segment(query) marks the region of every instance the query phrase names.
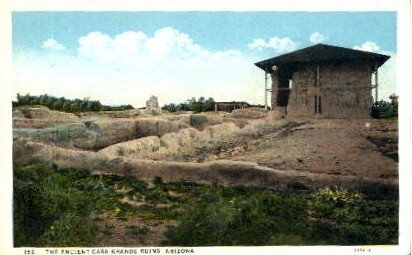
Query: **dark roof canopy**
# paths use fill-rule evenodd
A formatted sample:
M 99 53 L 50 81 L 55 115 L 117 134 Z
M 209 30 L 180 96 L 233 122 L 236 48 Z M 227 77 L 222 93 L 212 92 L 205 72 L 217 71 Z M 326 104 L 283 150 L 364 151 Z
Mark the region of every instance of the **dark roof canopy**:
M 385 63 L 390 57 L 385 55 L 369 52 L 341 47 L 323 44 L 317 44 L 312 46 L 288 53 L 272 58 L 255 63 L 255 65 L 269 73 L 273 72 L 272 67 L 275 65 L 279 66 L 286 65 L 292 65 L 290 64 L 317 62 L 343 60 L 362 60 L 368 63 L 372 63 L 379 67 Z

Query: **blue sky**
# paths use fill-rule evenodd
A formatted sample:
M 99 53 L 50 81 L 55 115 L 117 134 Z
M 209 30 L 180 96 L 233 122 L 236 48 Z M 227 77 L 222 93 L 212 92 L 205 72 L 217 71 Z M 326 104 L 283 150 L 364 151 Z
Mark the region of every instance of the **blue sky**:
M 13 73 L 14 92 L 36 94 L 47 93 L 59 96 L 74 97 L 87 97 L 98 99 L 107 104 L 120 104 L 129 103 L 140 107 L 151 94 L 159 95 L 160 103 L 179 102 L 193 96 L 211 96 L 220 101 L 239 100 L 263 104 L 263 72 L 254 66 L 254 62 L 318 43 L 323 43 L 377 52 L 393 56 L 390 62 L 382 67 L 382 98 L 395 92 L 396 28 L 396 12 L 331 12 L 327 13 L 305 12 L 13 12 Z

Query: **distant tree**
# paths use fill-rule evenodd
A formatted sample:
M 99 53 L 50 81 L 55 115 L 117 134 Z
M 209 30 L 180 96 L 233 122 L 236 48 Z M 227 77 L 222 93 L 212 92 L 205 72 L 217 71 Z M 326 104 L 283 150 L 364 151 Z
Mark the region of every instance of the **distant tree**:
M 397 108 L 398 106 L 398 98 L 400 97 L 395 94 L 393 94 L 389 96 L 390 101 L 391 99 L 391 104 Z
M 24 105 L 30 104 L 30 96 L 31 95 L 27 94 L 26 95 L 22 97 L 21 104 Z
M 100 111 L 102 109 L 102 105 L 101 105 L 100 101 L 94 101 L 91 103 L 90 110 L 93 111 Z
M 205 101 L 204 107 L 204 111 L 214 111 L 215 103 L 214 99 L 210 97 Z
M 199 98 L 199 101 L 196 101 L 196 98 L 192 104 L 191 109 L 192 107 L 192 111 L 197 112 L 202 112 L 203 110 L 204 102 L 204 98 L 200 97 L 202 98 Z M 203 99 L 202 101 L 200 100 Z
M 45 94 L 38 96 L 32 96 L 28 94 L 23 96 L 17 92 L 17 101 L 13 102 L 13 107 L 27 105 L 42 105 L 47 107 L 50 109 L 68 112 L 98 111 L 105 110 L 110 111 L 125 110 L 134 109 L 132 105 L 109 106 L 105 106 L 101 104 L 99 100 L 92 100 L 88 97 L 81 99 L 75 99 L 73 100 L 62 97 L 58 98 Z
M 160 109 L 171 112 L 176 112 L 178 109 L 177 105 L 173 103 L 168 104 L 165 105 Z
M 79 107 L 76 102 L 72 102 L 69 107 L 69 111 L 72 112 L 73 112 L 75 113 L 79 111 Z
M 44 105 L 50 108 L 52 107 L 53 101 L 52 97 L 51 97 L 46 94 L 44 101 L 45 99 L 45 103 L 41 104 Z M 41 102 L 37 103 L 40 104 L 40 103 Z
M 34 96 L 30 96 L 29 99 L 29 104 L 32 105 L 36 105 L 40 103 L 40 99 Z
M 70 105 L 71 103 L 67 101 L 65 101 L 62 106 L 62 109 L 61 110 L 66 112 L 70 112 Z
M 374 103 L 371 109 L 371 116 L 374 118 L 380 119 L 385 118 L 394 118 L 398 116 L 398 96 L 394 94 L 392 94 L 389 98 L 391 102 L 389 102 L 382 100 Z
M 214 109 L 214 103 L 215 105 L 214 99 L 210 97 L 206 100 L 205 97 L 200 97 L 197 101 L 195 97 L 191 97 L 193 98 L 186 100 L 186 102 L 178 104 L 171 103 L 163 106 L 162 109 L 170 112 L 183 111 L 191 111 L 198 112 L 213 111 Z
M 79 106 L 79 110 L 82 111 L 86 111 L 87 110 L 87 106 L 88 102 L 86 101 L 82 101 Z
M 57 110 L 62 110 L 62 105 L 60 101 L 55 101 L 54 103 L 53 101 L 52 108 L 50 109 Z
M 18 93 L 16 94 L 17 102 L 21 101 L 22 95 L 21 97 L 20 93 Z
M 87 101 L 86 107 L 86 111 L 91 111 L 92 110 L 93 102 L 91 101 Z

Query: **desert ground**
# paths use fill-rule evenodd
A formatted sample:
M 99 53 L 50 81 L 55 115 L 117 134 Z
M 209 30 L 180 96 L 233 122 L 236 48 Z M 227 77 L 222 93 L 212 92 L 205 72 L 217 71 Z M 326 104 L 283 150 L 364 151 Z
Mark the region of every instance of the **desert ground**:
M 373 197 L 375 193 L 389 193 L 396 197 L 398 181 L 398 120 L 354 119 L 309 119 L 277 118 L 270 112 L 256 108 L 234 110 L 230 113 L 224 112 L 195 113 L 189 112 L 166 113 L 160 110 L 155 111 L 139 109 L 119 112 L 107 112 L 74 114 L 54 111 L 42 106 L 24 106 L 13 109 L 13 145 L 14 161 L 20 164 L 41 163 L 61 170 L 73 168 L 86 170 L 98 175 L 111 175 L 131 177 L 151 183 L 156 178 L 166 183 L 188 182 L 202 184 L 255 187 L 275 190 L 282 188 L 299 191 L 310 190 L 339 186 L 349 190 L 359 190 Z M 98 224 L 101 231 L 94 239 L 93 246 L 111 246 L 124 245 L 137 246 L 147 244 L 160 246 L 165 239 L 166 226 L 177 225 L 177 221 L 165 219 L 148 219 L 138 215 L 129 215 L 125 221 L 111 212 L 100 216 L 106 219 Z M 122 201 L 132 207 L 144 206 L 146 201 L 133 197 L 124 197 Z M 179 197 L 179 192 L 169 187 L 167 197 Z M 142 238 L 133 238 L 133 234 L 145 232 Z M 157 208 L 170 206 L 159 203 Z M 128 192 L 120 189 L 119 193 Z
M 236 180 L 227 175 L 220 180 L 213 178 L 214 174 L 219 175 L 217 167 L 229 172 L 236 168 L 255 171 L 269 177 L 296 176 L 301 179 L 340 181 L 351 180 L 366 180 L 374 182 L 397 184 L 397 120 L 356 119 L 275 119 L 262 109 L 250 109 L 236 110 L 231 113 L 222 112 L 214 113 L 180 113 L 173 114 L 159 113 L 155 116 L 143 110 L 132 110 L 119 116 L 114 113 L 90 113 L 80 117 L 69 113 L 50 111 L 45 107 L 22 107 L 15 110 L 13 119 L 15 159 L 19 161 L 37 160 L 63 167 L 80 166 L 91 171 L 113 173 L 128 173 L 142 178 L 158 176 L 166 180 L 174 180 L 182 175 L 195 181 L 249 182 L 242 179 Z M 207 181 L 196 175 L 196 170 L 208 175 Z M 256 185 L 271 185 L 256 177 Z M 233 174 L 242 176 L 250 173 L 233 170 Z M 172 168 L 176 175 L 170 176 L 164 168 Z M 214 173 L 210 175 L 206 172 L 213 165 L 215 169 L 209 170 Z

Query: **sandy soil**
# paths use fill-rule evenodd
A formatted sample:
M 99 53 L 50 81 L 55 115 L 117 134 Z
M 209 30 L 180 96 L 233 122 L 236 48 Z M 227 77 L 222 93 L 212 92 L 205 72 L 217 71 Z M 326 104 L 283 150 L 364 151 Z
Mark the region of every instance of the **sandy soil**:
M 319 119 L 310 121 L 309 123 L 282 133 L 272 133 L 255 140 L 248 141 L 243 147 L 245 149 L 237 149 L 237 155 L 223 155 L 219 157 L 234 160 L 257 162 L 261 165 L 284 171 L 291 170 L 314 173 L 321 173 L 333 175 L 343 175 L 374 178 L 397 178 L 398 174 L 397 153 L 397 121 L 377 120 L 347 120 Z

